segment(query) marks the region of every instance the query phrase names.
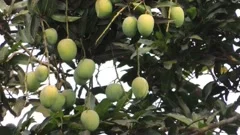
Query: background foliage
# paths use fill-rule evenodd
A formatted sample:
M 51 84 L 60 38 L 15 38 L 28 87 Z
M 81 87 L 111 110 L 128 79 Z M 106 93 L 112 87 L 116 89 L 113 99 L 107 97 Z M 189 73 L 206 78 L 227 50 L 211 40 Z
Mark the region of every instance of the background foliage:
M 97 19 L 94 5 L 96 0 L 68 0 L 68 17 L 70 37 L 75 41 L 78 47 L 78 53 L 75 60 L 67 63 L 61 61 L 55 46 L 48 46 L 49 56 L 49 62 L 42 59 L 46 55 L 42 35 L 41 21 L 45 22 L 45 28 L 51 27 L 57 29 L 59 36 L 59 40 L 66 37 L 65 0 L 30 0 L 26 1 L 18 0 L 0 0 L 0 33 L 4 38 L 0 46 L 0 120 L 2 121 L 7 111 L 10 111 L 13 116 L 19 116 L 22 109 L 30 104 L 35 106 L 24 116 L 28 119 L 22 119 L 16 127 L 10 124 L 0 127 L 0 133 L 27 134 L 91 134 L 85 130 L 80 121 L 80 115 L 84 108 L 84 99 L 80 98 L 82 92 L 88 85 L 89 99 L 88 105 L 97 111 L 101 120 L 100 126 L 93 134 L 105 133 L 110 134 L 137 134 L 141 135 L 149 134 L 154 135 L 167 134 L 171 135 L 180 134 L 213 134 L 215 128 L 219 127 L 220 132 L 224 131 L 228 134 L 237 134 L 238 127 L 240 126 L 239 115 L 235 110 L 240 105 L 240 98 L 232 104 L 226 105 L 230 92 L 239 92 L 240 57 L 239 52 L 240 19 L 236 14 L 236 10 L 240 5 L 229 0 L 178 0 L 177 3 L 183 7 L 185 14 L 185 21 L 182 27 L 176 28 L 173 23 L 169 24 L 169 31 L 165 31 L 168 24 L 168 8 L 176 5 L 176 3 L 164 0 L 148 0 L 144 3 L 153 9 L 152 14 L 155 20 L 154 33 L 147 38 L 143 38 L 138 34 L 131 39 L 126 37 L 122 32 L 121 25 L 123 20 L 126 16 L 133 15 L 137 17 L 145 12 L 145 8 L 141 9 L 136 7 L 132 2 L 144 2 L 139 0 L 113 0 L 114 10 L 111 17 L 104 19 Z M 130 67 L 124 75 L 119 79 L 123 82 L 127 82 L 130 87 L 132 81 L 137 75 L 137 67 L 136 46 L 139 46 L 141 76 L 149 82 L 150 92 L 145 99 L 139 100 L 132 98 L 131 90 L 127 90 L 126 94 L 115 104 L 105 99 L 98 103 L 94 96 L 103 92 L 106 86 L 93 87 L 91 80 L 87 86 L 77 86 L 75 90 L 78 96 L 76 106 L 59 113 L 52 113 L 40 106 L 38 98 L 30 98 L 40 92 L 30 93 L 25 90 L 24 84 L 25 70 L 22 65 L 30 65 L 34 67 L 41 63 L 46 65 L 50 64 L 51 72 L 57 81 L 56 86 L 61 90 L 75 87 L 73 82 L 68 82 L 67 78 L 73 77 L 72 72 L 83 55 L 83 46 L 87 57 L 93 59 L 99 66 L 109 60 L 113 60 L 117 69 L 126 65 Z M 200 76 L 207 73 L 212 75 L 214 81 L 209 82 L 203 89 L 190 82 L 192 78 Z M 43 122 L 32 127 L 28 127 L 34 120 L 31 114 L 36 111 L 42 112 L 46 117 Z M 10 94 L 17 94 L 23 90 L 24 96 L 16 98 Z M 67 71 L 63 69 L 63 62 L 72 68 Z M 75 113 L 70 115 L 71 110 Z

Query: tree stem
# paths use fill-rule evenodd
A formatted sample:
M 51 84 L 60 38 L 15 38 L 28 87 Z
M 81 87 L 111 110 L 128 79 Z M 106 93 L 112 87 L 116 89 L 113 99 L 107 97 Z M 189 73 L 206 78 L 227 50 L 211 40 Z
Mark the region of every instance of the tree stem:
M 41 26 L 43 34 L 43 41 L 45 50 L 44 54 L 46 54 L 46 58 L 48 62 L 49 63 L 50 63 L 49 59 L 48 44 L 47 42 L 45 32 L 44 34 L 45 29 L 44 24 L 44 22 L 41 18 Z M 49 64 L 47 64 L 48 72 L 50 73 L 50 68 Z M 48 85 L 50 85 L 50 75 L 48 77 Z
M 223 126 L 231 123 L 235 121 L 240 119 L 240 114 L 236 114 L 236 115 L 230 118 L 222 120 L 223 121 L 219 121 L 218 123 L 209 124 L 211 125 L 202 128 L 193 134 L 191 135 L 201 135 L 210 130 Z
M 166 29 L 166 32 L 170 31 L 169 30 L 169 26 L 170 22 L 168 21 Z M 170 8 L 169 6 L 168 15 L 168 19 L 170 19 L 171 6 Z M 171 2 L 172 2 L 172 0 L 168 0 Z
M 69 38 L 69 31 L 68 18 L 68 0 L 66 0 L 66 8 L 65 12 L 66 26 L 67 38 Z
M 101 34 L 97 39 L 95 43 L 95 48 L 96 48 L 99 41 L 107 31 L 111 25 L 120 14 L 121 13 L 129 6 L 125 6 L 119 10 L 110 22 Z
M 137 62 L 137 76 L 140 77 L 140 63 L 139 50 L 138 44 L 136 44 L 136 48 Z

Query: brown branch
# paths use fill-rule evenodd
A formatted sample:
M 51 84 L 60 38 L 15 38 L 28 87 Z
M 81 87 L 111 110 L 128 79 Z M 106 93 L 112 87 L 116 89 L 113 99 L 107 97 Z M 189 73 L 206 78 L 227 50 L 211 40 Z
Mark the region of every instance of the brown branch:
M 208 131 L 222 126 L 225 125 L 229 124 L 235 121 L 240 119 L 240 114 L 236 114 L 236 115 L 230 118 L 226 119 L 223 120 L 217 123 L 210 124 L 209 126 L 204 127 L 200 129 L 196 132 L 193 134 L 191 135 L 201 135 Z

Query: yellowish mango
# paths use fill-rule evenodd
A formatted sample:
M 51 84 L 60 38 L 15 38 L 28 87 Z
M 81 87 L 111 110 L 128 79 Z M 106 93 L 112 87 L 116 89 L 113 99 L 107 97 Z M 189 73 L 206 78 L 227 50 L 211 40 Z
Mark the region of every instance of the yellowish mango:
M 103 19 L 108 18 L 112 13 L 112 9 L 113 11 L 111 0 L 96 0 L 95 6 L 96 14 L 97 12 L 97 17 Z
M 59 42 L 57 47 L 58 53 L 61 59 L 66 62 L 71 61 L 76 57 L 77 51 L 77 47 L 74 41 L 73 40 L 68 38 L 69 39 L 63 39 Z
M 122 29 L 124 34 L 129 37 L 134 37 L 136 35 L 137 29 L 137 19 L 133 16 L 129 16 L 125 18 L 122 25 Z
M 132 91 L 136 98 L 141 99 L 145 98 L 147 95 L 149 91 L 149 87 L 148 83 L 146 79 L 142 77 L 136 77 L 132 82 Z
M 141 15 L 140 15 L 137 21 L 137 27 L 139 32 L 143 37 L 147 37 L 151 35 L 150 34 L 153 32 L 154 24 L 154 17 L 153 19 L 152 15 L 148 14 L 143 14 Z

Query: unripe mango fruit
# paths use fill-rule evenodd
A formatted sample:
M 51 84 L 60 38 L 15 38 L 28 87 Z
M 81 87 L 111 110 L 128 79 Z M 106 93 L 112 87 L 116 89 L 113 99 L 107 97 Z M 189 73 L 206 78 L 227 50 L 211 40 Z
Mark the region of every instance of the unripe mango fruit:
M 78 64 L 77 68 L 75 69 L 78 77 L 84 79 L 90 79 L 92 77 L 95 70 L 95 62 L 93 60 L 89 59 L 82 59 Z
M 62 39 L 58 44 L 57 49 L 60 57 L 63 61 L 67 62 L 72 60 L 76 57 L 77 51 L 77 47 L 75 43 L 72 39 L 66 38 L 68 39 Z
M 43 106 L 47 108 L 50 108 L 54 102 L 55 102 L 58 95 L 58 90 L 55 86 L 49 85 L 47 87 L 46 85 L 40 93 L 40 101 Z
M 26 82 L 28 91 L 33 92 L 37 90 L 40 86 L 40 82 L 38 80 L 36 74 L 35 76 L 35 72 L 30 72 L 26 74 Z
M 85 83 L 89 80 L 88 79 L 80 78 L 77 74 L 75 69 L 74 76 L 74 82 L 75 80 L 76 84 L 81 85 L 87 84 Z
M 99 117 L 99 116 L 96 111 L 92 110 L 87 110 L 83 111 L 80 117 L 80 119 L 82 123 L 85 128 L 86 129 L 90 131 L 93 131 L 97 129 L 99 125 L 100 120 Z
M 132 91 L 136 98 L 141 99 L 145 98 L 147 95 L 149 91 L 149 86 L 147 80 L 142 77 L 136 77 L 132 82 Z
M 175 25 L 177 28 L 182 26 L 184 22 L 184 12 L 182 8 L 178 6 L 176 7 L 171 7 L 170 17 L 173 21 L 174 20 Z
M 70 89 L 67 89 L 63 91 L 62 94 L 63 94 L 65 98 L 65 102 L 64 107 L 68 108 L 71 107 L 75 104 L 76 100 L 76 95 L 74 91 Z
M 137 21 L 137 27 L 139 32 L 143 37 L 147 37 L 153 32 L 154 24 L 154 19 L 151 15 L 147 14 L 144 14 L 140 15 Z
M 136 18 L 132 16 L 129 16 L 125 18 L 122 25 L 122 29 L 124 34 L 129 37 L 134 37 L 136 35 L 137 29 L 137 20 Z
M 113 102 L 116 101 L 117 101 L 123 96 L 124 92 L 123 88 L 120 84 L 116 84 L 115 83 L 108 85 L 106 88 L 105 93 L 108 99 Z
M 46 80 L 49 74 L 49 71 L 47 67 L 43 65 L 39 65 L 35 70 L 35 74 L 39 82 L 42 82 Z
M 65 103 L 65 96 L 63 94 L 59 93 L 58 94 L 55 101 L 53 103 L 50 108 L 52 110 L 50 111 L 57 112 L 62 110 Z
M 58 40 L 58 36 L 57 31 L 53 28 L 49 28 L 45 30 L 44 33 L 46 37 L 47 42 L 49 45 L 53 45 L 56 44 L 57 40 Z
M 95 8 L 97 15 L 98 18 L 104 19 L 110 16 L 112 12 L 112 5 L 111 0 L 96 0 L 95 7 Z

